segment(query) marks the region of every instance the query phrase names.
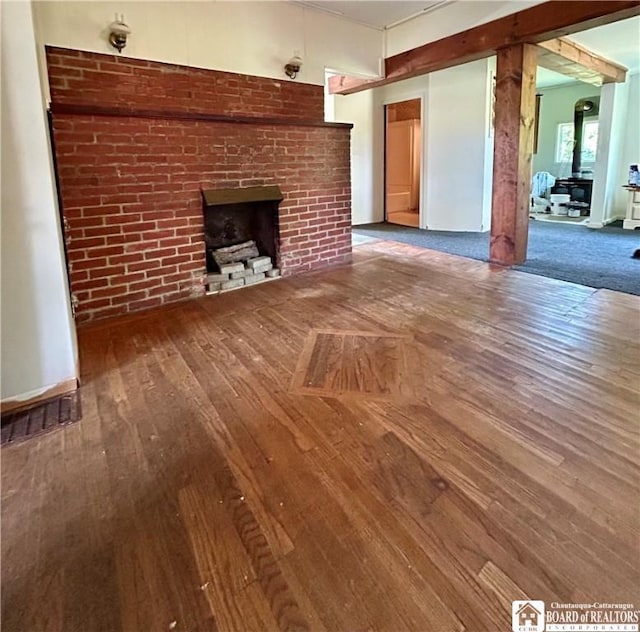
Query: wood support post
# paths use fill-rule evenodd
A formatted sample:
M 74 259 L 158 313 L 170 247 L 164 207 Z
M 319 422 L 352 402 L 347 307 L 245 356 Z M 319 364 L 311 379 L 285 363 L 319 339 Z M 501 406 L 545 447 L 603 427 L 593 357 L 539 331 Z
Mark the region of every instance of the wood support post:
M 528 230 L 531 172 L 534 127 L 537 50 L 533 44 L 519 44 L 498 50 L 495 110 L 495 132 L 490 253 L 490 260 L 501 265 L 511 265 L 525 262 L 526 257 Z

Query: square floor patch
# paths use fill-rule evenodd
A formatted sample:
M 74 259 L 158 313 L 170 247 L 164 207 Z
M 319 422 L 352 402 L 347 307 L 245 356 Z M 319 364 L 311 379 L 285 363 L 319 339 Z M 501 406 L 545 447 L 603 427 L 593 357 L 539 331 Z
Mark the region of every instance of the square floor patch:
M 294 393 L 323 396 L 333 396 L 347 394 L 380 398 L 408 396 L 413 394 L 410 355 L 410 337 L 390 333 L 328 330 L 312 330 L 308 337 L 291 384 L 291 389 Z

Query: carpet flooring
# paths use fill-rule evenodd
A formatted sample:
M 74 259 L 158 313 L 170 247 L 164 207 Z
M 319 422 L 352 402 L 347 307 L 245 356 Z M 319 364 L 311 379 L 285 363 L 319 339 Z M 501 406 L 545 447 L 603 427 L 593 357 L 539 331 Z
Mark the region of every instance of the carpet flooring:
M 596 288 L 605 288 L 640 296 L 640 260 L 631 257 L 634 250 L 640 247 L 640 232 L 625 230 L 618 225 L 613 224 L 597 230 L 580 226 L 530 221 L 528 256 L 526 263 L 513 268 L 525 272 L 575 283 Z M 354 236 L 363 236 L 396 241 L 488 262 L 489 242 L 489 233 L 476 233 L 429 231 L 384 223 L 353 226 Z

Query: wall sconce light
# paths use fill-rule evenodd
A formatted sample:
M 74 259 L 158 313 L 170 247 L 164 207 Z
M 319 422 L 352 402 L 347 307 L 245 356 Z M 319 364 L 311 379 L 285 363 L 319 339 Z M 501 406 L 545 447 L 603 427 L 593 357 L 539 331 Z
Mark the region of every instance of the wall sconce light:
M 298 54 L 294 54 L 294 56 L 285 64 L 284 69 L 286 75 L 291 79 L 295 79 L 302 66 L 302 59 Z
M 112 46 L 117 49 L 119 54 L 126 45 L 128 36 L 131 32 L 130 28 L 124 21 L 123 15 L 121 13 L 120 18 L 116 13 L 115 19 L 109 26 L 109 41 Z

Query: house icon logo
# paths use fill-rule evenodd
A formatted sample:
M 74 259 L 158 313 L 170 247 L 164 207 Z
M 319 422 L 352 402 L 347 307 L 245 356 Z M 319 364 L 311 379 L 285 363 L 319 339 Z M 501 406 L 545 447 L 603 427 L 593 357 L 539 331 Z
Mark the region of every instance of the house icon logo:
M 545 624 L 545 606 L 543 601 L 512 601 L 512 628 L 513 632 L 544 632 Z

